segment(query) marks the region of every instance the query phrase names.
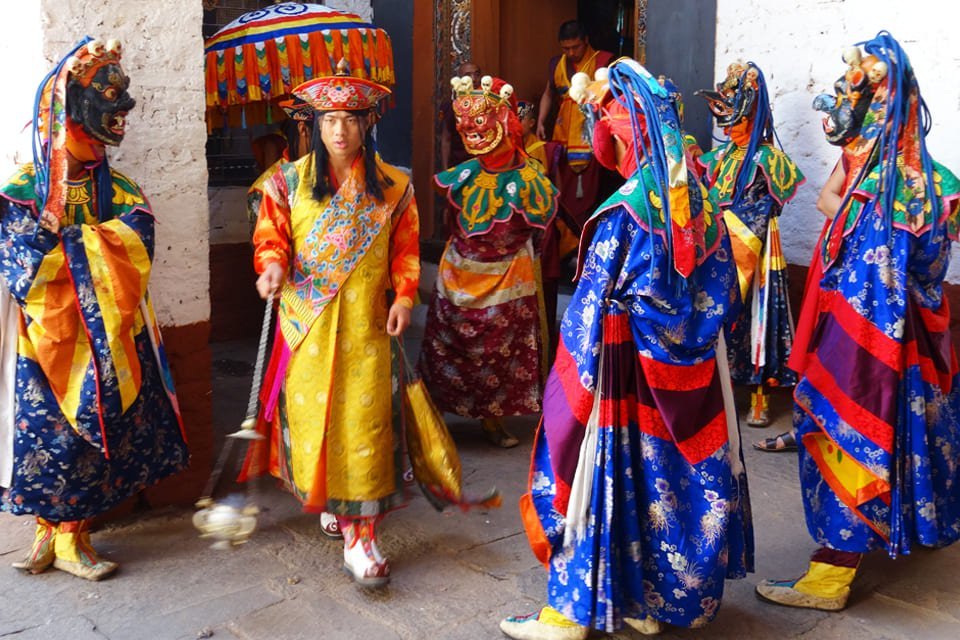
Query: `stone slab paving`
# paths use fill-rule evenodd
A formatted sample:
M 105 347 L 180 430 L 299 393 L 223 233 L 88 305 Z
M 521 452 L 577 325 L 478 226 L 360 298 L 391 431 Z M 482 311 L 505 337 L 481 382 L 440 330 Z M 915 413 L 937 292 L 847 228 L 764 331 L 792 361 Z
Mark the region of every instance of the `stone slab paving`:
M 7 566 L 25 552 L 32 536 L 30 520 L 0 513 L 0 638 L 15 640 L 66 638 L 81 640 L 186 640 L 203 637 L 225 640 L 369 639 L 374 640 L 494 640 L 502 637 L 496 625 L 503 616 L 535 610 L 542 602 L 547 577 L 527 547 L 516 505 L 525 485 L 535 419 L 510 419 L 509 426 L 522 440 L 512 451 L 489 447 L 476 424 L 451 417 L 450 426 L 461 453 L 466 488 L 478 493 L 495 484 L 504 495 L 502 510 L 436 513 L 421 495 L 413 495 L 408 507 L 390 515 L 382 527 L 382 547 L 391 559 L 394 578 L 388 588 L 376 592 L 357 589 L 341 571 L 342 547 L 320 534 L 318 517 L 301 513 L 293 497 L 269 485 L 262 489 L 260 529 L 247 544 L 230 551 L 214 551 L 193 530 L 190 510 L 147 511 L 112 523 L 93 535 L 97 548 L 123 565 L 115 578 L 91 584 L 53 570 L 38 576 L 22 575 Z M 878 554 L 866 558 L 847 611 L 831 614 L 764 605 L 753 596 L 753 586 L 760 577 L 790 577 L 800 574 L 814 545 L 805 531 L 794 454 L 758 453 L 748 446 L 757 438 L 777 433 L 789 425 L 789 395 L 774 396 L 775 425 L 763 430 L 742 427 L 755 518 L 758 574 L 729 584 L 721 611 L 712 626 L 702 630 L 668 630 L 661 638 L 932 640 L 960 639 L 960 546 L 937 551 L 921 549 L 897 562 Z M 241 374 L 253 360 L 254 343 L 215 343 L 215 417 L 220 435 L 236 429 L 245 410 L 248 378 Z M 416 353 L 424 315 L 419 307 L 407 352 Z M 592 633 L 591 638 L 635 639 L 641 637 L 630 630 L 611 635 Z M 745 389 L 737 397 L 746 403 Z

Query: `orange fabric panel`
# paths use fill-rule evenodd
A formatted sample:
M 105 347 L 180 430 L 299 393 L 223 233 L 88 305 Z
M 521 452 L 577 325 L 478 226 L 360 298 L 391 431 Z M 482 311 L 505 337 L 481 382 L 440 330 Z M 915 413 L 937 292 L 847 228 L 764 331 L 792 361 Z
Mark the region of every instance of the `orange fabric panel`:
M 538 560 L 548 569 L 551 555 L 551 548 L 545 534 L 534 506 L 532 497 L 529 492 L 520 496 L 519 505 L 521 518 L 531 549 Z
M 391 255 L 390 262 L 392 284 L 396 294 L 396 301 L 407 303 L 412 307 L 418 290 L 420 270 L 419 227 L 419 216 L 416 202 L 412 198 L 404 210 L 398 214 L 394 214 L 394 218 L 390 249 Z
M 253 235 L 254 253 L 254 268 L 258 274 L 262 273 L 270 262 L 278 262 L 285 272 L 288 270 L 291 251 L 290 240 L 292 233 L 289 209 L 286 204 L 286 181 L 279 170 L 265 183 L 265 188 L 281 189 L 281 204 L 273 197 L 267 196 L 262 199 L 258 221 Z

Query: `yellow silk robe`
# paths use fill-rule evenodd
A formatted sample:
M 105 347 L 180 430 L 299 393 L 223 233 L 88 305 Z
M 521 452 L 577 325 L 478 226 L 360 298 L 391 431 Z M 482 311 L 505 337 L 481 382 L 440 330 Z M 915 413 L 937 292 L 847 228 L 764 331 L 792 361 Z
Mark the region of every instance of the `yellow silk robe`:
M 394 290 L 397 302 L 412 307 L 419 277 L 418 214 L 408 176 L 391 166 L 380 162 L 378 169 L 394 183 L 385 188 L 385 200 L 379 203 L 364 192 L 364 166 L 359 160 L 335 195 L 317 203 L 311 192 L 315 174 L 312 153 L 295 162 L 284 164 L 264 187 L 264 197 L 254 236 L 256 271 L 261 272 L 271 261 L 279 261 L 289 274 L 281 290 L 278 322 L 282 342 L 270 367 L 279 377 L 265 384 L 282 384 L 276 409 L 271 416 L 269 468 L 304 504 L 305 510 L 369 516 L 385 512 L 400 502 L 400 443 L 393 398 L 396 386 L 390 340 L 385 330 L 387 318 L 387 290 Z

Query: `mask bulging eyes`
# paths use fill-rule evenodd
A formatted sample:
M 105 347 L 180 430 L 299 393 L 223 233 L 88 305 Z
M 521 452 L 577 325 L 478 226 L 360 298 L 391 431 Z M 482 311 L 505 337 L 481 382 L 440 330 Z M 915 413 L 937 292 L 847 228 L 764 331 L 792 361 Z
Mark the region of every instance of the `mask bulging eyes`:
M 118 90 L 114 87 L 110 87 L 106 88 L 103 92 L 104 97 L 109 101 L 115 101 L 118 96 Z
M 484 124 L 485 120 L 482 116 L 478 116 L 474 118 L 474 120 L 475 124 L 480 125 Z

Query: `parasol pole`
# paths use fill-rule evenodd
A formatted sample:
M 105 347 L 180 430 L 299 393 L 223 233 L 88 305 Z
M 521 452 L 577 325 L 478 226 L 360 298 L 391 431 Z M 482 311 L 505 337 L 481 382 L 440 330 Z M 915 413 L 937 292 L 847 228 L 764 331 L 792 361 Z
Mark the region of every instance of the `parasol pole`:
M 239 430 L 226 437 L 231 438 L 254 440 L 261 440 L 265 438 L 255 431 L 258 408 L 258 402 L 262 380 L 267 347 L 269 340 L 273 307 L 273 293 L 267 296 L 253 377 L 245 418 L 242 422 Z

